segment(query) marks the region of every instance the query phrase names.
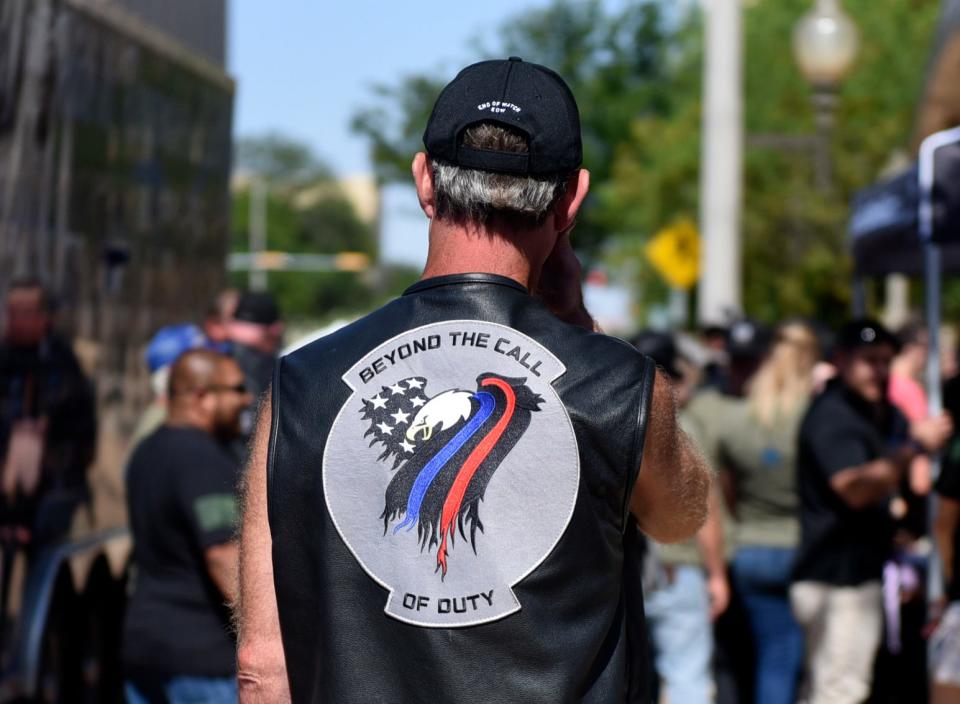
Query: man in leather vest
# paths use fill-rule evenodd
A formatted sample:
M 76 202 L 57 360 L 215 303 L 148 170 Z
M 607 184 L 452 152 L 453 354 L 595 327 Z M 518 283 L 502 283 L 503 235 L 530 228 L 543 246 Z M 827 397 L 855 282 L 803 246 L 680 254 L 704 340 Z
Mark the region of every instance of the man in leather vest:
M 669 381 L 628 344 L 598 332 L 582 304 L 579 267 L 568 237 L 590 182 L 582 163 L 577 104 L 563 80 L 549 69 L 513 58 L 476 64 L 463 70 L 439 95 L 412 169 L 418 197 L 429 222 L 430 249 L 422 279 L 398 299 L 351 325 L 280 359 L 254 441 L 244 497 L 238 661 L 242 702 L 639 702 L 645 685 L 642 594 L 639 584 L 638 529 L 667 542 L 691 537 L 706 516 L 709 469 L 678 428 Z

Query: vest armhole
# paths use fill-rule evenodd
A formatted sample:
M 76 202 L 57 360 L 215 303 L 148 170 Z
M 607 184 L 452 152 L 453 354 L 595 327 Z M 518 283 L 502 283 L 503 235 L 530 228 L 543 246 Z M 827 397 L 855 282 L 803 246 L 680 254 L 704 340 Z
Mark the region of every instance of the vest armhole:
M 656 365 L 650 357 L 645 355 L 643 359 L 642 371 L 638 393 L 636 422 L 631 453 L 631 462 L 627 470 L 627 478 L 622 519 L 622 531 L 625 531 L 629 523 L 630 501 L 634 485 L 638 476 L 642 460 L 645 437 L 653 395 L 653 388 L 656 377 Z
M 266 477 L 267 485 L 267 505 L 268 523 L 272 530 L 274 510 L 274 490 L 273 492 L 275 462 L 279 425 L 281 384 L 280 383 L 280 375 L 284 357 L 279 357 L 274 366 L 271 388 L 271 425 L 268 448 Z

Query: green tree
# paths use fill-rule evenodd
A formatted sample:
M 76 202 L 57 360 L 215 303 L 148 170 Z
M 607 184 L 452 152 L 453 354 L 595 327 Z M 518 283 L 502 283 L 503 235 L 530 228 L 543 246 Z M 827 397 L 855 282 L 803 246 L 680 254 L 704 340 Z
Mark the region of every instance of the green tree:
M 775 154 L 758 150 L 747 151 L 744 230 L 745 294 L 748 310 L 770 320 L 797 313 L 835 322 L 849 311 L 851 265 L 844 237 L 852 194 L 875 180 L 897 150 L 909 150 L 914 118 L 940 3 L 928 0 L 878 5 L 868 0 L 845 0 L 844 7 L 860 28 L 862 43 L 856 66 L 841 88 L 831 152 L 835 184 L 828 193 L 819 193 L 814 185 L 813 163 L 808 153 Z M 813 112 L 809 104 L 810 89 L 785 50 L 794 22 L 810 5 L 799 0 L 764 1 L 745 13 L 746 59 L 746 127 L 748 132 L 813 132 Z
M 305 143 L 278 133 L 268 133 L 264 135 L 238 138 L 235 148 L 235 163 L 240 170 L 256 174 L 275 186 L 300 186 L 318 181 L 330 181 L 333 177 L 331 169 L 319 159 Z
M 364 253 L 375 261 L 377 254 L 377 237 L 373 226 L 362 221 L 333 178 L 331 171 L 306 145 L 273 133 L 261 138 L 245 138 L 237 143 L 237 163 L 243 169 L 265 179 L 268 185 L 267 210 L 267 249 L 294 253 L 335 254 L 346 251 Z M 379 294 L 362 273 L 332 271 L 328 272 L 271 272 L 268 279 L 270 291 L 276 296 L 286 316 L 292 319 L 321 320 L 363 311 L 373 306 Z M 242 187 L 233 196 L 233 251 L 248 251 L 250 190 Z M 236 273 L 233 280 L 239 285 L 245 285 L 246 273 Z
M 785 151 L 748 146 L 745 154 L 743 223 L 744 303 L 747 314 L 773 322 L 797 314 L 835 323 L 849 311 L 851 264 L 844 239 L 849 202 L 855 192 L 875 180 L 895 151 L 908 148 L 914 113 L 937 11 L 935 0 L 878 6 L 865 0 L 846 0 L 844 6 L 862 30 L 862 48 L 856 67 L 839 94 L 832 148 L 833 187 L 825 194 L 816 190 L 811 149 Z M 602 211 L 620 260 L 641 255 L 642 245 L 653 232 L 678 217 L 697 217 L 700 144 L 701 51 L 699 17 L 691 16 L 678 27 L 677 38 L 688 47 L 673 66 L 674 101 L 667 119 L 639 118 L 618 147 L 611 180 L 601 186 Z M 793 61 L 789 43 L 793 24 L 810 6 L 803 0 L 763 0 L 744 10 L 745 60 L 745 130 L 749 134 L 814 135 L 810 88 Z M 658 285 L 648 266 L 639 266 L 642 290 L 656 293 Z
M 680 218 L 698 218 L 702 55 L 702 21 L 696 4 L 651 0 L 629 3 L 624 9 L 610 10 L 604 3 L 557 0 L 545 8 L 517 15 L 505 23 L 495 51 L 479 51 L 483 55 L 517 54 L 553 66 L 568 79 L 581 107 L 586 165 L 592 171 L 592 193 L 575 234 L 577 244 L 587 255 L 602 257 L 631 271 L 642 291 L 641 305 L 662 300 L 666 288 L 645 262 L 642 249 L 652 233 Z M 844 240 L 848 205 L 853 192 L 873 182 L 896 150 L 910 147 L 910 134 L 938 9 L 937 0 L 915 0 L 878 5 L 870 0 L 845 0 L 843 5 L 861 29 L 862 46 L 856 67 L 840 91 L 832 147 L 834 186 L 827 194 L 816 191 L 810 150 L 746 149 L 743 230 L 744 301 L 747 314 L 771 321 L 792 315 L 806 315 L 833 322 L 848 311 L 851 267 Z M 744 7 L 746 133 L 813 134 L 809 87 L 794 63 L 790 47 L 792 27 L 810 7 L 808 0 L 760 0 Z M 370 108 L 357 115 L 355 128 L 370 137 L 377 171 L 384 180 L 404 180 L 435 94 L 449 77 L 410 76 L 395 88 L 380 87 Z

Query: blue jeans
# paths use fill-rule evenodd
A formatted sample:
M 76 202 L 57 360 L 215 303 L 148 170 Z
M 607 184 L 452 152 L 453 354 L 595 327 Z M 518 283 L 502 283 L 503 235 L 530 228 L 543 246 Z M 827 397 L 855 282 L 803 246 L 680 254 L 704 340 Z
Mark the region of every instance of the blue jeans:
M 646 615 L 655 651 L 655 666 L 669 701 L 681 704 L 710 704 L 713 686 L 710 668 L 713 646 L 712 626 L 709 614 L 709 600 L 702 568 L 694 566 L 678 566 L 673 569 L 672 579 L 648 592 L 645 598 Z
M 756 647 L 755 701 L 764 704 L 795 704 L 804 654 L 803 631 L 792 614 L 789 597 L 790 575 L 796 550 L 783 548 L 750 546 L 741 548 L 735 554 L 732 565 L 733 580 L 747 612 Z
M 125 695 L 127 704 L 235 704 L 238 700 L 238 691 L 236 679 L 232 677 L 226 678 L 177 676 L 168 678 L 144 680 L 126 680 L 125 685 Z

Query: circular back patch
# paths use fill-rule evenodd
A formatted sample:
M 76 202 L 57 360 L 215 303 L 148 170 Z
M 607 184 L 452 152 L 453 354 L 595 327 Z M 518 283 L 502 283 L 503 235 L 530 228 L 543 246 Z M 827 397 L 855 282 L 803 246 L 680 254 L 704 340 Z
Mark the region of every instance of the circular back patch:
M 326 504 L 341 537 L 368 575 L 390 592 L 384 610 L 391 617 L 422 627 L 454 627 L 481 624 L 502 618 L 522 608 L 511 587 L 533 571 L 551 552 L 570 522 L 579 486 L 579 453 L 571 421 L 551 383 L 566 371 L 561 362 L 541 344 L 511 328 L 492 323 L 464 320 L 432 324 L 405 332 L 367 353 L 341 378 L 354 391 L 334 420 L 324 451 L 323 479 Z

